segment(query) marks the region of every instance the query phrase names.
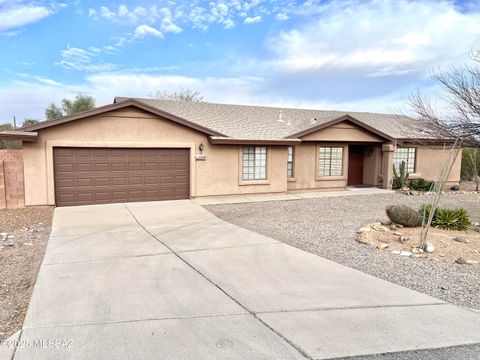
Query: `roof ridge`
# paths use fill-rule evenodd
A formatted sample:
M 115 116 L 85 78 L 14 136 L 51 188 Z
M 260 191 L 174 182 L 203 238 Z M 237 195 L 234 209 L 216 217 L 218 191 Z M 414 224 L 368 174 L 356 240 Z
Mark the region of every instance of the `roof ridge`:
M 360 111 L 325 109 L 304 108 L 300 107 L 289 107 L 269 106 L 261 105 L 241 104 L 221 103 L 204 101 L 200 102 L 191 102 L 179 100 L 159 99 L 152 98 L 134 97 L 115 96 L 114 101 L 117 99 L 122 99 L 122 101 L 132 99 L 139 101 L 154 101 L 176 103 L 186 103 L 194 105 L 216 105 L 221 106 L 244 107 L 257 108 L 279 110 L 307 111 L 328 112 L 333 112 L 345 115 L 352 114 L 368 114 L 375 115 L 392 116 L 396 116 L 409 117 L 402 114 Z

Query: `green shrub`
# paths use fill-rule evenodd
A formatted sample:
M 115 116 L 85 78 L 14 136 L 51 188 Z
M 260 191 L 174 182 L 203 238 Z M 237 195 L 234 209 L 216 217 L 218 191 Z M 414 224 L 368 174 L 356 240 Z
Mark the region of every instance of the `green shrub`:
M 452 186 L 451 186 L 450 190 L 455 191 L 459 191 L 460 189 L 459 185 L 454 185 Z
M 455 209 L 438 207 L 435 212 L 433 216 L 432 222 L 432 226 L 448 230 L 458 230 L 462 231 L 466 230 L 471 227 L 471 224 L 467 210 L 463 208 L 457 208 Z M 428 205 L 423 205 L 419 211 L 422 216 L 424 216 L 425 221 L 427 220 L 430 214 L 432 206 L 431 204 L 426 204 Z
M 427 180 L 422 178 L 420 178 L 416 179 L 410 180 L 410 185 L 409 185 L 411 189 L 421 191 L 428 191 L 432 190 L 434 185 L 434 181 Z

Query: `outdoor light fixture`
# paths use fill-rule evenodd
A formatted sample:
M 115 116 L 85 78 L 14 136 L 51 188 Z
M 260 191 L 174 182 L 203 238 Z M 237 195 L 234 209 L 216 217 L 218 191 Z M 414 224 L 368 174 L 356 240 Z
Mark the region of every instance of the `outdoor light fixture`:
M 202 142 L 199 146 L 199 150 L 202 154 L 204 148 L 204 144 Z

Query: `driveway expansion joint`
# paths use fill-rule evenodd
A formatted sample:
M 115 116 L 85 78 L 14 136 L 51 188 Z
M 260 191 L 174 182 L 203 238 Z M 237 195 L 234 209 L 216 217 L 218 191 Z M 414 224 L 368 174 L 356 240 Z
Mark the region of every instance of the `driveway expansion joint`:
M 58 262 L 45 263 L 42 265 L 47 266 L 61 265 L 68 264 L 81 263 L 92 262 L 96 262 L 112 260 L 121 259 L 131 258 L 148 257 L 163 256 L 168 255 L 172 255 L 172 253 L 170 252 L 161 252 L 163 253 L 145 254 L 126 256 L 122 255 L 116 256 L 112 256 L 95 259 L 74 260 L 70 261 Z
M 376 305 L 354 306 L 332 307 L 325 307 L 302 309 L 290 309 L 282 310 L 262 311 L 254 312 L 257 314 L 274 314 L 281 313 L 304 312 L 324 311 L 347 310 L 354 310 L 371 309 L 394 308 L 416 307 L 431 306 L 439 306 L 452 305 L 446 302 L 433 302 L 435 303 L 411 304 L 404 304 L 382 305 Z
M 210 314 L 206 315 L 201 315 L 181 316 L 148 318 L 142 319 L 119 320 L 115 320 L 94 322 L 90 322 L 67 324 L 62 324 L 39 326 L 24 326 L 23 329 L 45 329 L 54 328 L 77 327 L 85 326 L 104 325 L 115 324 L 130 323 L 147 322 L 156 321 L 179 320 L 183 320 L 205 318 L 231 317 L 236 316 L 247 316 L 252 315 L 247 312 L 240 312 L 238 313 Z
M 180 260 L 214 286 L 228 297 L 251 315 L 264 326 L 282 339 L 287 343 L 294 349 L 304 357 L 309 360 L 314 360 L 307 352 L 300 347 L 282 334 L 273 328 L 267 323 L 257 316 L 256 316 L 255 312 L 251 310 L 241 303 L 221 287 L 209 278 L 181 256 L 167 244 L 160 240 L 145 227 L 137 218 L 133 212 L 125 202 L 123 205 L 131 215 L 141 228 L 169 250 Z

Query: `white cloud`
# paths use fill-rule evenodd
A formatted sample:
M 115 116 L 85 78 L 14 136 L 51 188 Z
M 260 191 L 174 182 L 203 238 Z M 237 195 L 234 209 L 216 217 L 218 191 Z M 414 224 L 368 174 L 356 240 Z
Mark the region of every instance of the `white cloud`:
M 52 14 L 53 12 L 44 6 L 27 5 L 20 3 L 15 3 L 10 6 L 6 5 L 0 7 L 0 31 L 8 30 L 24 26 L 38 21 Z
M 118 15 L 121 16 L 125 16 L 129 13 L 128 9 L 126 5 L 120 5 L 118 9 Z
M 173 23 L 168 23 L 166 24 L 162 24 L 162 30 L 165 32 L 179 33 L 183 31 L 183 29 L 177 25 Z
M 430 68 L 433 64 L 439 65 L 465 58 L 471 48 L 478 44 L 480 33 L 480 13 L 476 12 L 466 13 L 459 10 L 452 2 L 442 1 L 437 2 L 429 1 L 420 2 L 403 0 L 392 1 L 367 1 L 333 2 L 322 5 L 306 24 L 289 31 L 285 31 L 269 40 L 269 46 L 275 57 L 274 64 L 284 71 L 295 72 L 329 70 L 364 69 L 365 73 L 373 77 L 404 74 Z
M 158 30 L 148 25 L 139 25 L 135 30 L 135 36 L 141 38 L 148 36 L 161 37 L 159 38 L 163 37 L 163 33 Z
M 61 50 L 61 55 L 62 59 L 54 64 L 70 70 L 74 70 L 82 72 L 98 72 L 111 71 L 117 68 L 117 64 L 107 63 L 95 63 L 94 61 L 97 56 L 101 53 L 101 49 L 95 47 L 91 47 L 87 50 L 81 48 L 73 47 L 68 46 L 67 49 Z
M 108 7 L 104 6 L 101 6 L 100 9 L 100 16 L 107 19 L 114 19 L 116 15 L 115 14 L 115 13 L 111 11 Z
M 97 13 L 97 11 L 95 9 L 91 8 L 89 8 L 88 12 L 88 16 L 93 18 L 96 17 Z
M 56 86 L 62 86 L 63 84 L 59 82 L 52 79 L 47 78 L 39 76 L 34 76 L 34 77 L 38 82 L 49 85 Z
M 229 29 L 234 27 L 235 26 L 235 22 L 231 19 L 228 19 L 223 22 L 224 26 L 225 29 Z
M 252 24 L 257 23 L 262 21 L 262 17 L 260 16 L 257 16 L 253 17 L 249 17 L 245 18 L 244 23 L 247 24 Z
M 275 19 L 279 21 L 284 21 L 289 19 L 290 17 L 286 14 L 284 13 L 280 13 L 275 15 Z

